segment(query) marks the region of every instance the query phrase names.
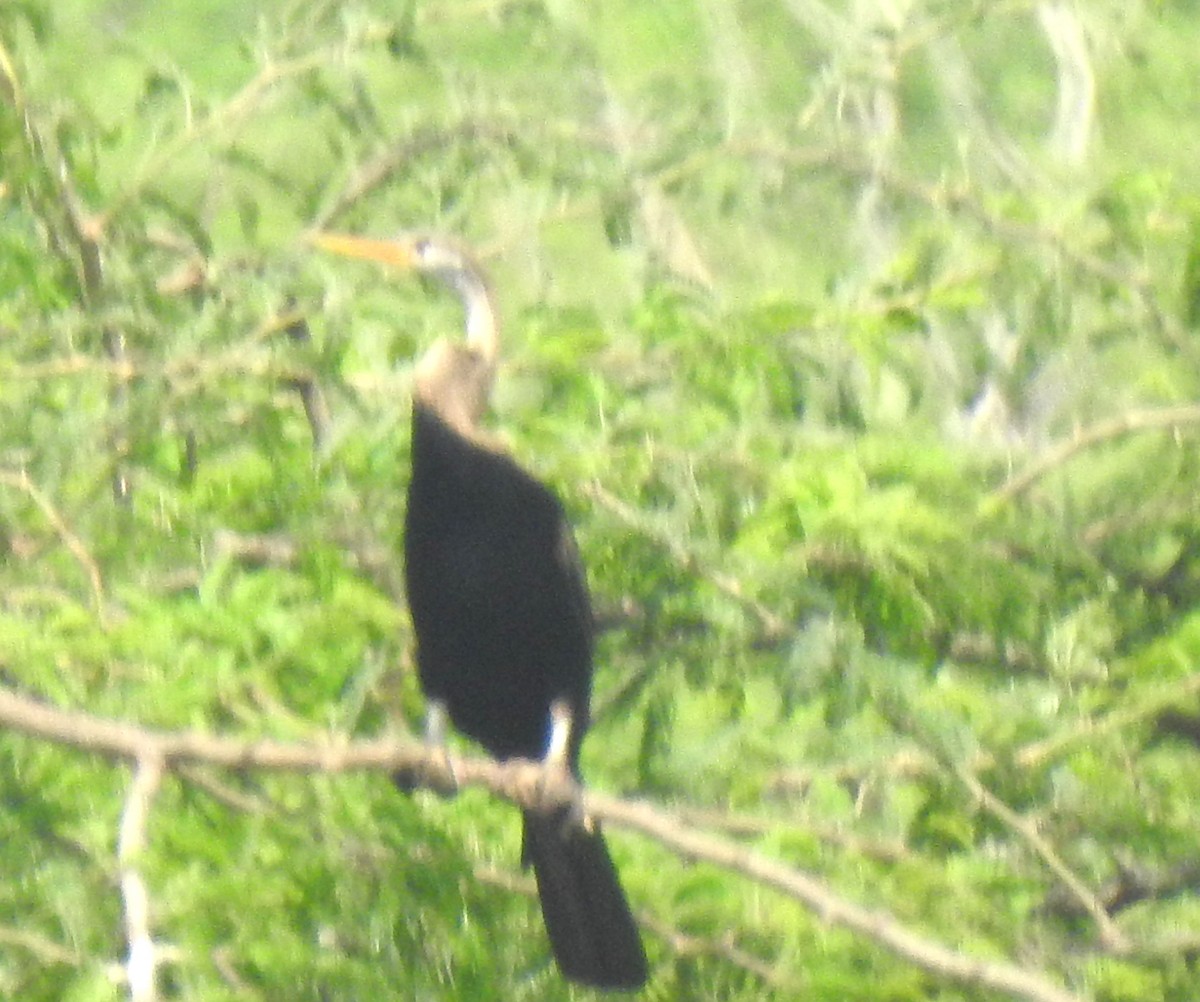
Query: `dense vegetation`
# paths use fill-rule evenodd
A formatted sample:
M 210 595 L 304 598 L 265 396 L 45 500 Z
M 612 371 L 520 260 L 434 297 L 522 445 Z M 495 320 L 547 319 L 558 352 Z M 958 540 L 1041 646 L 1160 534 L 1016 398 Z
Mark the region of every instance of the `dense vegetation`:
M 439 0 L 160 5 L 108 0 L 25 0 L 0 6 L 0 694 L 151 728 L 314 743 L 420 730 L 421 709 L 399 576 L 410 361 L 460 317 L 444 296 L 307 248 L 310 227 L 374 233 L 425 225 L 470 239 L 494 275 L 508 340 L 493 426 L 519 458 L 558 489 L 572 512 L 604 631 L 585 772 L 593 788 L 656 804 L 680 829 L 715 833 L 876 914 L 873 929 L 817 912 L 732 868 L 611 824 L 610 839 L 646 932 L 654 973 L 646 998 L 918 1002 L 1009 997 L 893 936 L 908 931 L 961 957 L 1022 968 L 1062 999 L 1194 1000 L 1200 980 L 1200 348 L 1199 6 L 1194 1 L 834 0 Z M 519 857 L 515 810 L 475 787 L 450 800 L 398 794 L 384 775 L 178 766 L 146 786 L 140 849 L 129 765 L 28 732 L 12 719 L 0 731 L 0 998 L 76 1001 L 125 998 L 132 873 L 147 888 L 161 999 L 538 999 L 576 996 L 555 973 Z

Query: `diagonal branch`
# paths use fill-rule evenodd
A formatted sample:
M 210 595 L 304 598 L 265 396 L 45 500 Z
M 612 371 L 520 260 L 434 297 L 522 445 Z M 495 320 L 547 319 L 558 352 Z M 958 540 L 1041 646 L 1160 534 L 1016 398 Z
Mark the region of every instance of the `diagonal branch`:
M 1079 429 L 1068 438 L 1054 444 L 1040 457 L 993 492 L 987 500 L 989 505 L 1009 502 L 1025 492 L 1037 481 L 1081 452 L 1097 444 L 1124 437 L 1135 432 L 1150 430 L 1176 430 L 1182 426 L 1200 424 L 1200 404 L 1188 404 L 1164 408 L 1133 410 Z
M 965 986 L 992 989 L 1029 1002 L 1080 1002 L 1083 998 L 1053 984 L 1038 974 L 1000 961 L 987 961 L 961 953 L 909 929 L 885 911 L 868 909 L 838 895 L 816 878 L 748 849 L 710 835 L 686 829 L 671 816 L 647 804 L 627 802 L 604 794 L 588 793 L 585 798 L 587 809 L 606 821 L 647 835 L 690 859 L 701 860 L 738 873 L 797 900 L 829 924 L 840 926 L 867 937 L 900 957 L 936 975 Z
M 1020 837 L 1041 860 L 1092 918 L 1099 931 L 1101 942 L 1110 950 L 1117 953 L 1127 952 L 1129 945 L 1127 938 L 1110 916 L 1096 895 L 1078 875 L 1071 870 L 1051 843 L 1041 833 L 1035 823 L 1021 815 L 993 793 L 966 768 L 960 766 L 953 769 L 956 777 L 983 808 Z
M 0 726 L 111 758 L 175 765 L 187 761 L 238 768 L 252 767 L 310 772 L 339 772 L 357 769 L 402 772 L 417 783 L 436 785 L 445 779 L 448 767 L 459 786 L 483 786 L 495 794 L 529 810 L 548 810 L 578 801 L 588 815 L 650 837 L 686 857 L 727 869 L 790 897 L 830 923 L 857 933 L 935 976 L 967 987 L 992 989 L 1027 1002 L 1083 1002 L 1083 997 L 1057 986 L 1038 973 L 1006 963 L 968 955 L 913 930 L 885 911 L 868 909 L 842 897 L 814 876 L 724 839 L 692 830 L 676 817 L 649 804 L 630 802 L 596 792 L 581 792 L 570 779 L 547 773 L 539 764 L 521 760 L 499 763 L 491 760 L 453 756 L 412 739 L 329 740 L 307 744 L 269 740 L 244 740 L 189 731 L 165 732 L 55 708 L 0 687 Z
M 104 610 L 104 586 L 99 566 L 80 537 L 70 528 L 65 519 L 50 500 L 32 481 L 25 470 L 19 471 L 0 469 L 0 485 L 20 491 L 27 495 L 53 529 L 63 544 L 79 564 L 87 577 L 96 611 L 103 616 Z
M 683 570 L 700 574 L 721 592 L 740 604 L 757 622 L 768 643 L 787 636 L 792 629 L 784 618 L 747 593 L 741 582 L 733 576 L 712 568 L 704 567 L 697 556 L 667 534 L 656 531 L 646 525 L 646 519 L 630 505 L 595 482 L 583 485 L 582 494 L 615 516 L 625 525 L 634 527 L 667 551 L 670 556 Z

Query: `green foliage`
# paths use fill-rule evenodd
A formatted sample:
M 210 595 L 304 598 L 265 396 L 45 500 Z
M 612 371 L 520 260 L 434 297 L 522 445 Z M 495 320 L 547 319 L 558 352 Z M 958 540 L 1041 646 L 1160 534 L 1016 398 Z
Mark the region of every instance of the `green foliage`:
M 460 322 L 444 296 L 309 252 L 305 230 L 439 227 L 473 240 L 493 275 L 508 336 L 493 428 L 519 458 L 558 488 L 573 516 L 602 623 L 594 731 L 582 754 L 590 784 L 653 799 L 824 881 L 840 895 L 980 960 L 1007 960 L 1101 1002 L 1185 1002 L 1196 996 L 1200 757 L 1200 558 L 1195 437 L 1200 266 L 1195 158 L 1196 4 L 636 2 L 196 3 L 165 18 L 153 4 L 26 0 L 0 9 L 0 684 L 48 702 L 157 728 L 308 739 L 416 726 L 421 713 L 399 572 L 410 362 L 435 334 Z M 164 954 L 160 996 L 173 999 L 566 998 L 529 895 L 511 892 L 519 851 L 514 812 L 471 790 L 450 802 L 400 795 L 382 776 L 300 776 L 197 770 L 167 776 L 152 805 L 142 865 Z M 125 767 L 13 731 L 0 736 L 0 999 L 119 999 L 126 943 L 114 848 L 130 777 Z M 957 1000 L 990 998 L 725 870 L 688 862 L 613 828 L 612 845 L 636 909 L 653 919 L 651 999 Z M 1078 100 L 1047 17 L 1071 7 L 1095 99 Z M 317 444 L 299 390 L 316 385 L 329 415 Z M 1099 902 L 1128 943 L 1116 949 L 1087 910 Z

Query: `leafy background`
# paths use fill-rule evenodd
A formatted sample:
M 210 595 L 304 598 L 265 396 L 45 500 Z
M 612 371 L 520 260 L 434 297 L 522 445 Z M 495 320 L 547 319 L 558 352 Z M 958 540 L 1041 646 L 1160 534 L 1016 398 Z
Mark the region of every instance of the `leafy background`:
M 497 287 L 508 340 L 494 423 L 515 454 L 560 491 L 573 515 L 604 631 L 585 772 L 594 787 L 644 798 L 823 879 L 840 894 L 977 958 L 1004 958 L 1096 1000 L 1192 1000 L 1200 975 L 1200 648 L 1196 326 L 1200 316 L 1198 4 L 1175 2 L 768 0 L 457 0 L 160 5 L 132 0 L 12 0 L 0 7 L 0 576 L 0 677 L 10 689 L 99 715 L 161 727 L 304 739 L 420 728 L 399 573 L 410 361 L 459 315 L 433 291 L 312 252 L 302 238 L 315 225 L 382 235 L 413 224 L 460 234 L 479 248 Z M 515 812 L 474 790 L 451 802 L 401 796 L 379 775 L 299 776 L 190 770 L 169 778 L 153 805 L 144 865 L 158 940 L 169 947 L 159 991 L 176 999 L 561 998 L 584 995 L 557 978 L 518 859 Z M 124 938 L 114 845 L 129 776 L 124 768 L 15 733 L 0 736 L 0 997 L 81 1000 L 123 998 Z M 956 1000 L 994 997 L 901 959 L 746 880 L 614 829 L 610 839 L 646 931 L 654 972 L 647 999 Z M 317 444 L 297 388 L 316 385 L 329 413 Z

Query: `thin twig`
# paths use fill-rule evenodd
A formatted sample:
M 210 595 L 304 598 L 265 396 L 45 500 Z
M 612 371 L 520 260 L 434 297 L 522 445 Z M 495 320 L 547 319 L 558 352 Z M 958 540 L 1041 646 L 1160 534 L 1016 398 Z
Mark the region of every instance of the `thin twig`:
M 318 379 L 314 376 L 307 376 L 302 378 L 290 380 L 290 384 L 299 395 L 311 433 L 314 453 L 320 453 L 328 440 L 330 423 L 329 411 Z M 285 335 L 295 343 L 307 347 L 311 345 L 312 339 L 306 316 L 301 315 L 292 320 L 284 329 Z
M 807 820 L 767 818 L 710 809 L 680 807 L 676 810 L 681 819 L 689 825 L 702 827 L 735 838 L 761 837 L 782 831 L 807 833 L 818 841 L 830 844 L 846 851 L 892 865 L 911 858 L 913 854 L 902 841 L 866 838 L 849 831 L 839 825 L 813 823 Z
M 944 182 L 931 184 L 872 162 L 851 150 L 825 147 L 798 149 L 776 144 L 737 140 L 714 148 L 712 155 L 731 154 L 748 158 L 760 158 L 801 170 L 829 169 L 854 177 L 867 178 L 883 186 L 888 192 L 905 200 L 917 202 L 934 211 L 944 211 L 968 218 L 995 236 L 1015 246 L 1046 248 L 1073 269 L 1133 298 L 1148 315 L 1166 342 L 1190 356 L 1195 350 L 1182 326 L 1158 301 L 1158 293 L 1147 274 L 1079 248 L 1063 234 L 1045 227 L 1003 217 L 986 205 L 965 185 L 954 187 Z
M 986 499 L 986 506 L 1009 502 L 1029 489 L 1034 483 L 1084 450 L 1101 443 L 1117 439 L 1136 432 L 1150 430 L 1177 429 L 1183 426 L 1200 424 L 1200 404 L 1190 404 L 1158 409 L 1133 410 L 1077 430 L 1068 438 L 1053 445 L 1038 459 L 1007 481 Z
M 1081 718 L 1064 731 L 1030 742 L 1003 756 L 987 751 L 981 751 L 970 757 L 962 766 L 976 774 L 987 772 L 1001 763 L 1017 767 L 1024 773 L 1043 768 L 1069 753 L 1075 748 L 1097 738 L 1144 724 L 1159 717 L 1164 711 L 1200 694 L 1200 671 L 1160 686 L 1143 696 L 1136 705 L 1122 707 L 1103 714 Z M 892 781 L 918 779 L 932 774 L 940 768 L 936 757 L 923 749 L 905 748 L 883 762 L 850 762 L 817 770 L 788 770 L 777 773 L 772 784 L 775 789 L 786 792 L 803 791 L 819 776 L 841 783 L 861 783 L 878 774 Z
M 334 46 L 307 53 L 294 59 L 266 63 L 239 91 L 201 120 L 195 121 L 189 117 L 182 128 L 145 160 L 134 172 L 128 182 L 97 217 L 96 224 L 100 232 L 105 231 L 113 220 L 129 205 L 139 199 L 146 187 L 160 176 L 187 149 L 249 117 L 272 90 L 281 82 L 328 65 L 340 49 Z
M 79 536 L 69 527 L 66 521 L 46 495 L 30 480 L 26 471 L 0 470 L 0 484 L 23 492 L 31 499 L 57 534 L 60 540 L 81 566 L 88 580 L 97 613 L 103 614 L 104 602 L 103 580 L 98 565 Z
M 507 145 L 521 138 L 520 124 L 510 127 L 494 119 L 469 118 L 459 122 L 444 126 L 425 126 L 397 139 L 393 144 L 360 165 L 339 190 L 314 216 L 310 224 L 311 229 L 320 230 L 326 228 L 372 192 L 391 182 L 396 175 L 411 168 L 413 159 L 446 149 L 460 143 L 475 143 L 486 141 Z
M 756 956 L 736 943 L 731 932 L 719 939 L 697 936 L 669 925 L 653 916 L 638 915 L 638 921 L 666 943 L 678 957 L 707 956 L 715 957 L 758 978 L 763 983 L 777 989 L 791 990 L 797 995 L 801 995 L 804 986 L 796 983 L 797 979 L 786 969 Z
M 0 945 L 18 948 L 32 954 L 40 965 L 53 965 L 80 966 L 81 958 L 75 951 L 31 930 L 0 925 Z
M 87 207 L 76 183 L 70 156 L 59 148 L 55 131 L 44 128 L 21 98 L 15 72 L 10 63 L 3 67 L 9 77 L 15 105 L 23 116 L 25 141 L 30 154 L 41 163 L 40 179 L 50 188 L 36 210 L 46 224 L 45 230 L 50 247 L 76 277 L 79 304 L 84 311 L 95 314 L 99 309 L 105 296 L 104 263 L 102 248 L 103 229 L 94 213 Z M 124 429 L 115 421 L 110 446 L 116 458 L 112 475 L 112 495 L 120 504 L 130 500 L 130 484 L 121 461 L 128 450 Z M 102 329 L 104 351 L 116 373 L 126 369 L 125 333 L 107 323 Z M 128 379 L 117 375 L 110 387 L 109 400 L 110 410 L 125 411 L 128 398 Z
M 740 581 L 728 574 L 701 566 L 699 558 L 677 541 L 662 533 L 655 532 L 646 525 L 646 519 L 631 506 L 594 482 L 585 484 L 581 488 L 584 495 L 618 518 L 624 524 L 635 528 L 661 546 L 683 570 L 700 574 L 720 591 L 738 602 L 757 620 L 767 639 L 774 641 L 788 635 L 792 628 L 788 622 L 765 605 L 747 594 Z
M 765 983 L 777 988 L 786 987 L 799 990 L 794 978 L 789 978 L 786 971 L 770 964 L 735 944 L 731 931 L 719 939 L 696 936 L 662 921 L 650 913 L 640 910 L 636 916 L 639 926 L 649 929 L 679 956 L 705 956 L 716 957 L 749 973 Z M 537 883 L 531 877 L 490 866 L 476 866 L 472 872 L 474 877 L 482 883 L 530 898 L 537 898 Z
M 985 786 L 966 768 L 959 766 L 954 769 L 955 775 L 981 806 L 1022 839 L 1092 918 L 1098 929 L 1101 941 L 1106 948 L 1118 953 L 1127 952 L 1129 944 L 1126 936 L 1113 921 L 1095 894 L 1078 875 L 1073 872 L 1054 848 L 1038 829 L 1037 825 L 1011 808 Z
M 129 379 L 138 374 L 135 366 L 128 359 L 119 363 L 76 352 L 37 362 L 12 365 L 4 370 L 4 379 L 9 382 L 18 380 L 36 382 L 62 377 L 81 375 L 90 375 Z
M 243 813 L 257 815 L 272 814 L 276 812 L 276 807 L 266 796 L 236 788 L 215 778 L 208 769 L 195 764 L 180 764 L 175 767 L 176 773 L 189 784 L 196 787 L 217 802 L 232 810 Z
M 1013 757 L 1012 762 L 1023 770 L 1039 768 L 1069 751 L 1073 747 L 1099 736 L 1136 726 L 1156 717 L 1164 710 L 1200 693 L 1200 672 L 1196 672 L 1164 685 L 1157 687 L 1133 706 L 1118 708 L 1100 716 L 1084 718 L 1072 729 L 1025 745 Z

